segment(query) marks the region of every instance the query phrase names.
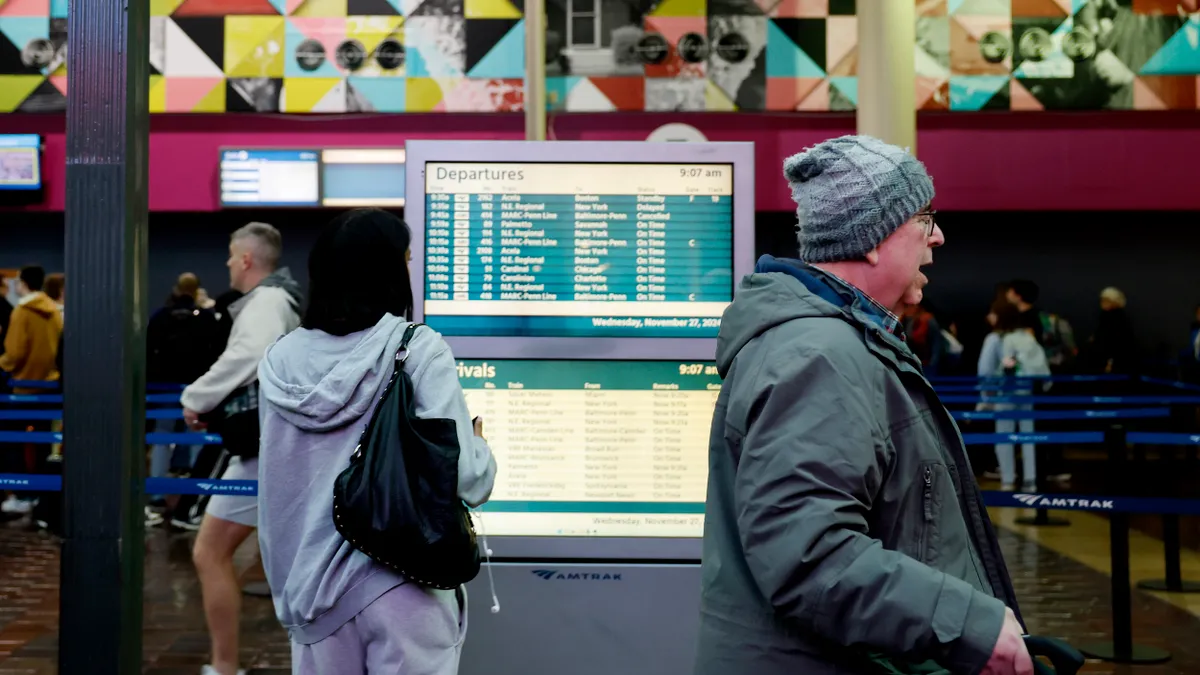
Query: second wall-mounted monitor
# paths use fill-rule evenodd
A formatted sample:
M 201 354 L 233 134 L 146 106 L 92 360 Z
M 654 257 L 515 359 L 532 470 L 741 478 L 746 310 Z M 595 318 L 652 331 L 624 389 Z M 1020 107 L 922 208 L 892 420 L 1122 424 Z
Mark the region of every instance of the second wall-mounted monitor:
M 413 279 L 416 315 L 443 334 L 461 357 L 550 356 L 710 358 L 722 313 L 732 299 L 736 281 L 753 267 L 753 145 L 741 143 L 419 141 L 407 143 L 409 205 L 405 215 L 413 234 L 413 261 L 423 263 L 424 273 Z
M 350 148 L 344 149 L 326 149 L 322 151 L 322 205 L 326 207 L 364 207 L 399 208 L 405 206 L 405 150 L 401 148 Z
M 41 137 L 36 134 L 0 134 L 0 191 L 35 192 L 42 189 L 41 147 Z

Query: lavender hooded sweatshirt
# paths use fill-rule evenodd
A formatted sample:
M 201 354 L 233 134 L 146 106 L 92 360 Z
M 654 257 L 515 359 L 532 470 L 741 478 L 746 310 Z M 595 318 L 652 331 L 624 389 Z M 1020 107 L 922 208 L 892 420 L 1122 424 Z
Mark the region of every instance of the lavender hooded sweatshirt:
M 338 533 L 331 518 L 334 478 L 344 469 L 391 375 L 394 357 L 408 322 L 387 314 L 371 329 L 341 337 L 310 329 L 296 329 L 269 348 L 259 367 L 261 432 L 259 467 L 259 543 L 278 618 L 295 643 L 312 644 L 323 640 L 389 590 L 408 581 L 355 550 Z M 475 436 L 451 350 L 438 333 L 422 326 L 411 341 L 405 368 L 413 382 L 418 417 L 454 419 L 460 440 L 459 495 L 472 507 L 487 501 L 493 486 L 497 464 L 484 440 Z

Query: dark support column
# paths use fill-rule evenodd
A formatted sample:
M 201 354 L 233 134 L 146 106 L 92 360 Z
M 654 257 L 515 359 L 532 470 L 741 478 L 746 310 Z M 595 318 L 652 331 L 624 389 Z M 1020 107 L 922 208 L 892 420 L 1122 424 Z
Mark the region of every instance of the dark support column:
M 68 11 L 68 69 L 70 80 L 67 115 L 66 221 L 66 280 L 73 311 L 66 313 L 64 368 L 64 537 L 61 566 L 59 673 L 66 675 L 121 675 L 140 672 L 144 518 L 142 504 L 144 464 L 144 335 L 146 300 L 149 31 L 149 3 L 118 0 L 71 1 Z

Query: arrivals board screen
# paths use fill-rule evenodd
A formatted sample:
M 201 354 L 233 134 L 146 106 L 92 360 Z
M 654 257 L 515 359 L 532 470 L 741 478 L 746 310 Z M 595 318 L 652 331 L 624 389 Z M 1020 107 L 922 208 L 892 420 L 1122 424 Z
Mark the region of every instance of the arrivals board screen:
M 529 537 L 701 537 L 707 480 L 709 431 L 721 381 L 712 363 L 663 361 L 497 360 L 459 360 L 458 370 L 471 416 L 483 417 L 484 433 L 500 467 L 490 501 L 475 513 L 487 535 Z
M 662 163 L 440 162 L 425 163 L 425 249 L 424 322 L 445 335 L 509 337 L 716 337 L 722 313 L 733 295 L 733 164 Z
M 319 152 L 314 150 L 269 149 L 222 149 L 220 168 L 220 203 L 224 207 L 320 207 L 320 169 Z
M 41 137 L 35 134 L 0 134 L 0 190 L 31 191 L 39 190 L 42 186 L 42 173 L 40 163 Z

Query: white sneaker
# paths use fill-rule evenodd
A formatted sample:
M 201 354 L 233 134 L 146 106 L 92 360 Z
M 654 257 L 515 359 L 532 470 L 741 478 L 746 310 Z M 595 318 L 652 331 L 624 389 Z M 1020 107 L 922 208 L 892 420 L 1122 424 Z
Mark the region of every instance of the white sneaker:
M 170 521 L 170 525 L 175 528 L 188 531 L 199 531 L 201 520 L 196 520 L 196 521 L 173 518 Z
M 145 527 L 149 528 L 162 524 L 165 520 L 163 515 L 153 510 L 149 507 L 144 507 L 145 521 Z
M 26 515 L 32 511 L 33 506 L 33 502 L 21 499 L 11 496 L 0 505 L 0 511 L 7 514 Z
M 204 665 L 201 671 L 201 675 L 221 675 L 218 671 L 210 665 Z M 236 675 L 245 675 L 247 671 L 243 670 L 238 670 Z

